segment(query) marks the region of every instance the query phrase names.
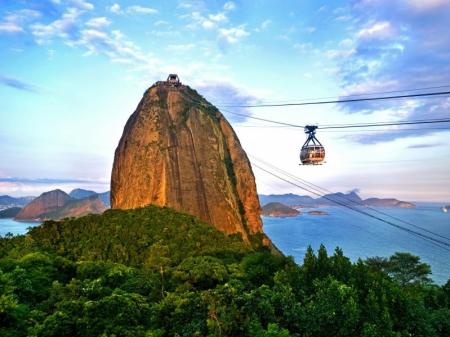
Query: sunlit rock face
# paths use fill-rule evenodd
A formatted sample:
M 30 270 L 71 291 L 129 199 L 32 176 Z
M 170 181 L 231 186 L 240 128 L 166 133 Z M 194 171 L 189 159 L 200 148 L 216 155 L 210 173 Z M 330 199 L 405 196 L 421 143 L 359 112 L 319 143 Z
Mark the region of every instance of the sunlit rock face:
M 249 161 L 234 131 L 221 113 L 194 90 L 184 85 L 172 86 L 165 82 L 158 82 L 146 91 L 136 110 L 130 117 L 126 125 L 115 154 L 111 183 L 111 208 L 129 209 L 151 204 L 170 207 L 196 216 L 228 234 L 240 232 L 246 240 L 250 234 L 262 232 L 262 225 L 260 217 L 260 206 L 256 190 L 255 181 Z

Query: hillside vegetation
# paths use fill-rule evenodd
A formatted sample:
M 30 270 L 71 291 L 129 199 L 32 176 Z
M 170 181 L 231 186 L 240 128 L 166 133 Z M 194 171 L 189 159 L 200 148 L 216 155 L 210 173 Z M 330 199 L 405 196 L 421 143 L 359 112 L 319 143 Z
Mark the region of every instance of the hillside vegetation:
M 0 238 L 0 336 L 118 336 L 261 336 L 265 337 L 312 336 L 362 336 L 367 337 L 450 336 L 450 283 L 440 288 L 428 280 L 429 267 L 407 253 L 398 253 L 389 259 L 374 258 L 352 264 L 339 248 L 329 257 L 323 245 L 316 255 L 309 247 L 301 266 L 296 265 L 291 258 L 275 255 L 259 245 L 260 237 L 252 238 L 253 246 L 246 245 L 238 235 L 227 236 L 193 217 L 167 208 L 148 207 L 129 211 L 109 210 L 102 215 L 92 215 L 81 218 L 47 222 L 31 230 L 26 236 Z

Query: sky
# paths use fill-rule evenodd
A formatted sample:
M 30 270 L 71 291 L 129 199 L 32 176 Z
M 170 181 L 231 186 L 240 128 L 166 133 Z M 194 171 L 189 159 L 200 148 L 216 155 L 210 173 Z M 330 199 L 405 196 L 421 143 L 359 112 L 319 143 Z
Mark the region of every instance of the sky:
M 67 191 L 77 187 L 108 191 L 114 152 L 126 121 L 136 107 L 145 90 L 156 81 L 166 79 L 169 73 L 177 73 L 183 83 L 193 87 L 216 106 L 302 100 L 424 88 L 417 93 L 450 89 L 450 0 L 441 0 L 255 1 L 57 0 L 0 0 L 0 193 L 16 196 L 36 195 L 57 187 Z M 391 127 L 366 130 L 320 130 L 320 124 L 361 123 L 450 117 L 450 97 L 438 97 L 327 105 L 269 108 L 228 108 L 234 112 L 301 125 L 319 124 L 318 137 L 326 149 L 326 164 L 319 166 L 299 166 L 299 150 L 305 139 L 303 129 L 277 126 L 222 111 L 232 124 L 250 158 L 263 159 L 295 175 L 332 191 L 358 191 L 362 197 L 392 197 L 413 201 L 450 201 L 450 126 L 445 124 L 429 126 Z M 259 193 L 307 193 L 254 168 Z

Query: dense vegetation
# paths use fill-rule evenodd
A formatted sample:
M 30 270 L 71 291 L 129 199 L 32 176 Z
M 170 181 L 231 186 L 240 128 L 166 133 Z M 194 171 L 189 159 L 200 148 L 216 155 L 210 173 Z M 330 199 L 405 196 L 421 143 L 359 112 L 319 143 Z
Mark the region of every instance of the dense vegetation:
M 323 246 L 316 254 L 309 248 L 301 266 L 296 265 L 291 258 L 275 255 L 258 246 L 250 248 L 236 236 L 228 237 L 192 217 L 163 208 L 149 207 L 130 211 L 109 210 L 104 214 L 56 222 L 50 221 L 32 230 L 25 236 L 0 239 L 0 336 L 201 336 L 271 336 L 363 336 L 367 337 L 450 336 L 450 282 L 442 287 L 432 284 L 428 278 L 430 268 L 416 257 L 400 252 L 389 259 L 374 258 L 352 264 L 338 248 L 330 257 Z

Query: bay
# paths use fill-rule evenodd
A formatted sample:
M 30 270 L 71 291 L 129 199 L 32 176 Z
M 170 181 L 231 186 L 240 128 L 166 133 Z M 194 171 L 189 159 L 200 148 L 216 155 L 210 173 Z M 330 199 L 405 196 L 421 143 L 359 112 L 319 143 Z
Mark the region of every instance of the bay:
M 19 235 L 24 234 L 26 233 L 28 228 L 40 225 L 40 222 L 20 221 L 16 221 L 12 219 L 8 218 L 4 219 L 0 219 L 0 236 L 4 236 L 8 233 L 12 233 L 14 235 Z
M 450 277 L 450 251 L 442 249 L 431 242 L 369 217 L 344 208 L 332 206 L 319 208 L 330 214 L 325 216 L 311 215 L 306 213 L 312 209 L 302 209 L 305 213 L 294 218 L 277 218 L 263 217 L 264 230 L 274 243 L 284 254 L 293 256 L 296 262 L 301 264 L 308 245 L 312 246 L 316 252 L 320 244 L 324 244 L 329 254 L 333 254 L 334 249 L 338 246 L 343 249 L 344 255 L 348 257 L 354 262 L 359 258 L 364 259 L 375 256 L 388 257 L 398 251 L 407 252 L 420 256 L 422 261 L 431 265 L 432 271 L 432 279 L 439 284 L 444 284 Z M 376 208 L 377 210 L 439 234 L 450 238 L 450 214 L 442 212 L 438 204 L 419 203 L 415 209 L 389 208 Z M 397 221 L 390 219 L 391 221 L 409 229 L 428 235 L 430 234 L 421 230 Z M 360 209 L 388 220 L 388 217 L 379 214 L 365 208 Z M 449 241 L 439 237 L 434 237 L 443 241 Z

